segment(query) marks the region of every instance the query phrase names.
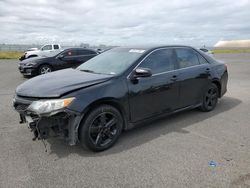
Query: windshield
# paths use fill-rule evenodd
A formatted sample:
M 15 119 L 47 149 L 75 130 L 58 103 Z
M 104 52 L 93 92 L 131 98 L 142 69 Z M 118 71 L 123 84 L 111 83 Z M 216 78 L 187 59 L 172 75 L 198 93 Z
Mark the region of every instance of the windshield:
M 120 74 L 132 65 L 132 63 L 140 57 L 145 51 L 146 50 L 141 49 L 121 48 L 114 48 L 99 55 L 89 60 L 78 67 L 77 69 L 83 71 L 102 74 Z

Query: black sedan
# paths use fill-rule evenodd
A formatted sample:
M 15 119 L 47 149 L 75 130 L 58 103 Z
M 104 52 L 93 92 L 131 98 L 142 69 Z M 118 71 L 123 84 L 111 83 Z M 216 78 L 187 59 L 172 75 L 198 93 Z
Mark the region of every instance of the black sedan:
M 44 74 L 57 70 L 68 68 L 75 68 L 84 62 L 92 58 L 98 54 L 96 51 L 90 49 L 80 48 L 69 48 L 52 57 L 37 57 L 26 59 L 22 61 L 19 62 L 19 71 L 25 76 L 31 76 Z
M 14 98 L 14 107 L 20 113 L 21 123 L 27 122 L 30 128 L 34 133 L 34 139 L 46 139 L 53 136 L 63 136 L 70 145 L 74 145 L 79 142 L 84 146 L 94 151 L 101 151 L 110 147 L 116 142 L 122 131 L 132 128 L 136 125 L 151 119 L 171 114 L 185 110 L 197 108 L 207 112 L 213 110 L 216 106 L 218 99 L 224 95 L 227 90 L 227 86 L 228 74 L 226 65 L 219 62 L 202 52 L 191 47 L 185 46 L 162 46 L 149 48 L 143 47 L 137 48 L 120 47 L 112 49 L 99 55 L 84 63 L 76 69 L 67 69 L 36 77 L 25 82 L 16 89 L 16 94 Z

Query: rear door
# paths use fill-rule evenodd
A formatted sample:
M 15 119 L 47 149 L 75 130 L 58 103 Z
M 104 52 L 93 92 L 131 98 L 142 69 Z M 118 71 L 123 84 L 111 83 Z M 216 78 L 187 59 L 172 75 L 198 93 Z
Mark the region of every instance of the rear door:
M 191 48 L 186 47 L 180 47 L 182 48 L 177 48 L 175 49 L 179 70 L 180 92 L 180 99 L 178 107 L 181 108 L 186 107 L 191 105 L 195 105 L 201 102 L 204 90 L 210 82 L 210 67 L 208 62 L 197 52 Z
M 132 81 L 128 79 L 129 97 L 130 113 L 131 121 L 134 122 L 156 115 L 166 112 L 174 110 L 176 105 L 178 104 L 179 94 L 179 85 L 177 81 L 178 74 L 176 70 L 176 61 L 174 51 L 173 49 L 157 49 L 149 55 L 139 64 L 138 68 L 149 68 L 152 72 L 152 77 L 138 78 L 137 82 Z

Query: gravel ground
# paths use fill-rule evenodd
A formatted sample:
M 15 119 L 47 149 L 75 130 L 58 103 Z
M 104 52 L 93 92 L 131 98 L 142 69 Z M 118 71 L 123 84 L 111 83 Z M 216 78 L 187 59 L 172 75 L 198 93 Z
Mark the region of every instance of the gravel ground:
M 47 145 L 48 151 L 47 154 L 41 141 L 32 142 L 32 135 L 24 124 L 19 124 L 19 116 L 12 108 L 12 99 L 16 86 L 26 80 L 19 73 L 17 69 L 17 61 L 9 60 L 0 60 L 0 144 L 0 187 L 76 187 L 186 187 L 250 187 L 250 67 L 250 54 L 220 54 L 215 57 L 228 63 L 229 77 L 228 92 L 219 102 L 217 107 L 213 112 L 203 113 L 196 110 L 183 112 L 161 120 L 156 121 L 124 133 L 114 147 L 102 153 L 95 153 L 84 150 L 79 146 L 68 146 L 64 141 L 56 139 L 48 140 Z M 209 164 L 213 159 L 218 165 L 212 168 Z

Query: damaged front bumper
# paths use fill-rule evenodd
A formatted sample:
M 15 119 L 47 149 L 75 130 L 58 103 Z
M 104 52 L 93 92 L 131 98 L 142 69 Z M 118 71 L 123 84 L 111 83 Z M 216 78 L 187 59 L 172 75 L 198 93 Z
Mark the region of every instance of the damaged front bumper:
M 82 115 L 78 112 L 76 112 L 66 108 L 62 109 L 51 115 L 42 116 L 28 110 L 28 107 L 34 99 L 26 98 L 24 99 L 16 96 L 13 102 L 14 109 L 20 114 L 20 124 L 27 123 L 32 132 L 33 132 L 34 136 L 33 140 L 40 139 L 44 140 L 53 137 L 60 137 L 66 140 L 69 145 L 74 145 L 78 143 L 78 130 L 82 117 Z

